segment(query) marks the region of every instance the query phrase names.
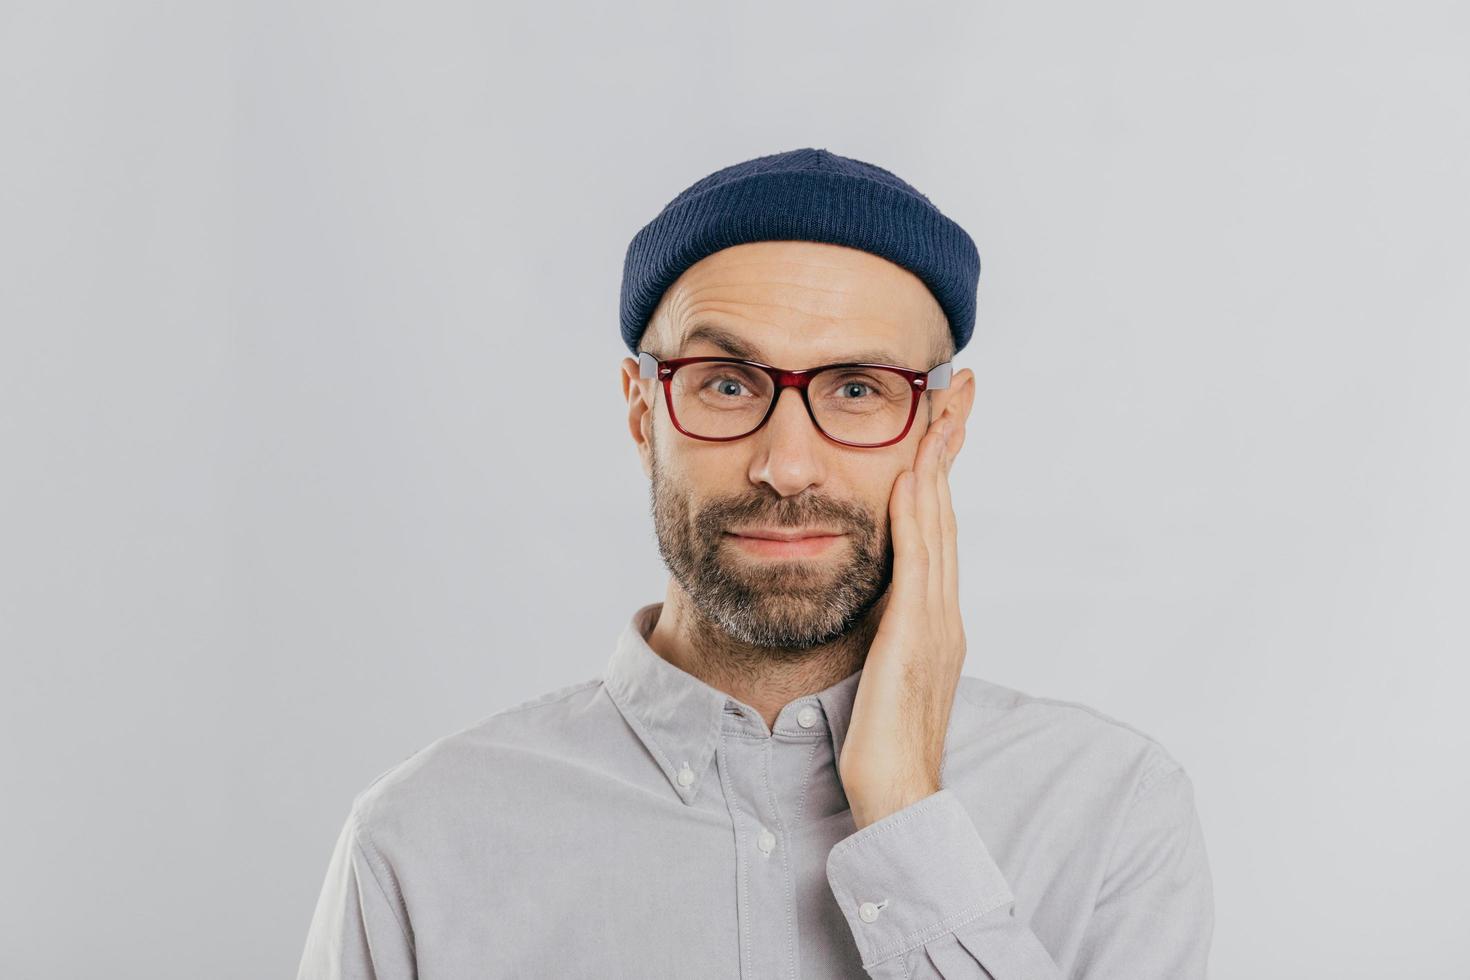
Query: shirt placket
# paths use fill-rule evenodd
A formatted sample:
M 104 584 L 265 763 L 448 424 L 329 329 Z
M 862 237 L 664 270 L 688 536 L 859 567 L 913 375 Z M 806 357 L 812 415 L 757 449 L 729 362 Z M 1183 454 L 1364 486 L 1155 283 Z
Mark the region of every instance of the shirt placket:
M 740 942 L 741 978 L 798 978 L 797 924 L 789 816 L 798 801 L 783 799 L 784 787 L 772 753 L 807 754 L 801 745 L 791 744 L 771 736 L 760 718 L 747 709 L 727 708 L 717 756 L 723 790 L 733 827 L 736 852 L 736 889 Z

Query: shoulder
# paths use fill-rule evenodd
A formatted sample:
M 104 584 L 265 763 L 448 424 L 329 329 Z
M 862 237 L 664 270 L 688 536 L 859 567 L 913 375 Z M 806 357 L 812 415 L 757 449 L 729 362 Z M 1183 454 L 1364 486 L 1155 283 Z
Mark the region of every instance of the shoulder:
M 557 752 L 561 744 L 576 744 L 575 726 L 601 694 L 600 677 L 570 684 L 497 711 L 461 729 L 439 737 L 375 776 L 352 800 L 351 814 L 362 833 L 370 835 L 383 830 L 406 829 L 423 819 L 470 812 L 492 805 L 503 795 L 504 783 L 535 766 L 538 759 Z
M 1159 779 L 1184 768 L 1157 737 L 1086 702 L 1039 696 L 967 674 L 961 678 L 956 702 L 964 707 L 953 734 L 959 744 L 972 743 L 992 761 L 1009 759 L 1014 768 L 1049 778 L 1100 778 L 1115 786 L 1121 782 L 1140 792 Z

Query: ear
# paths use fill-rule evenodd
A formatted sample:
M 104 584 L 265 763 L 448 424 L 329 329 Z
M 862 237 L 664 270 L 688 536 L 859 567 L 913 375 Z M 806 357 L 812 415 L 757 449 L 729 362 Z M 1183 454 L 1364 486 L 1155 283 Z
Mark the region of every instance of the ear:
M 930 393 L 935 398 L 931 428 L 947 419 L 951 424 L 951 432 L 948 443 L 948 453 L 951 459 L 955 457 L 963 443 L 966 422 L 972 408 L 975 395 L 974 374 L 968 367 L 952 374 L 949 387 Z
M 620 364 L 621 381 L 625 398 L 628 403 L 628 427 L 640 455 L 642 466 L 647 478 L 652 479 L 651 445 L 649 435 L 654 422 L 653 411 L 656 394 L 656 380 L 640 378 L 639 362 L 631 357 L 625 357 Z

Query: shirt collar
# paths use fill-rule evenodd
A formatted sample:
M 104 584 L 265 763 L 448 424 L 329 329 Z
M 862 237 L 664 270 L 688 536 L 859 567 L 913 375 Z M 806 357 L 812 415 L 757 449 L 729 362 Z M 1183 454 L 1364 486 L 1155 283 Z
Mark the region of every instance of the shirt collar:
M 639 608 L 622 630 L 604 675 L 604 686 L 630 726 L 646 746 L 683 802 L 691 805 L 707 779 L 722 728 L 762 736 L 770 734 L 759 711 L 665 660 L 646 642 L 665 604 L 659 601 Z M 773 731 L 806 737 L 825 732 L 831 741 L 834 761 L 839 759 L 862 669 L 821 691 L 792 700 L 779 711 Z M 799 718 L 811 723 L 802 727 Z

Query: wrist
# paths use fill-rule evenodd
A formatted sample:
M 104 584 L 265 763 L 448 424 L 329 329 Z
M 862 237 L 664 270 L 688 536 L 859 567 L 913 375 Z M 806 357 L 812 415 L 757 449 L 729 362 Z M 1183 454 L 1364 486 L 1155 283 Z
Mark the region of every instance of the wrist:
M 936 780 L 898 789 L 876 798 L 865 795 L 849 795 L 849 801 L 856 829 L 860 830 L 890 815 L 908 807 L 934 794 L 942 788 Z

